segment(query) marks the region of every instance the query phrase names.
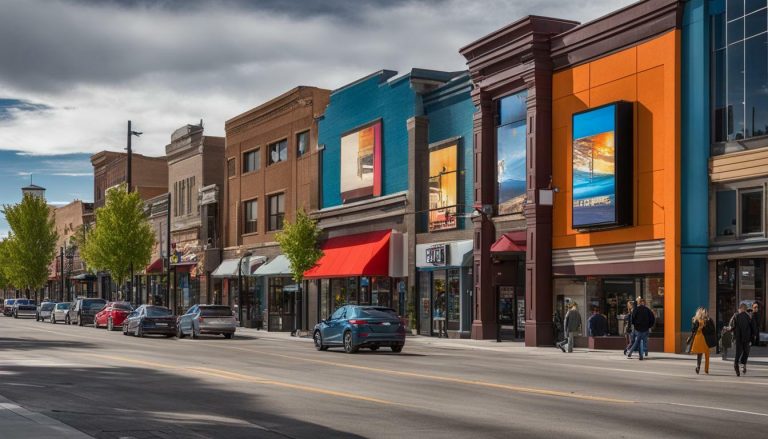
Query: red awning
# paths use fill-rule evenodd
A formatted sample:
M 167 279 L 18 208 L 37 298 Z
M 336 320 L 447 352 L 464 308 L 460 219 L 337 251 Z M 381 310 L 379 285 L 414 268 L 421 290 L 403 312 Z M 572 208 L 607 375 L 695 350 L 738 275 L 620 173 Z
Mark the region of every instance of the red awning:
M 161 258 L 159 258 L 155 260 L 145 268 L 145 273 L 161 273 L 163 270 L 163 259 Z
M 329 278 L 356 276 L 389 276 L 389 246 L 391 230 L 386 230 L 332 238 L 326 241 L 322 246 L 324 255 L 315 266 L 304 273 L 304 277 L 308 279 Z
M 499 253 L 526 252 L 527 245 L 526 236 L 526 232 L 522 231 L 517 231 L 503 234 L 491 247 L 490 250 L 493 253 Z

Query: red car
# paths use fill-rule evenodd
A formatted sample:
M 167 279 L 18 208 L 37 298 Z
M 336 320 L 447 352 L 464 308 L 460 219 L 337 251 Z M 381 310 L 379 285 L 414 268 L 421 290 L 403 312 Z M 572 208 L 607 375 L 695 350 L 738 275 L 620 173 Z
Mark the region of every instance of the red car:
M 94 316 L 94 327 L 97 328 L 105 326 L 111 331 L 117 328 L 121 328 L 125 319 L 134 310 L 130 303 L 124 302 L 108 302 L 106 306 Z

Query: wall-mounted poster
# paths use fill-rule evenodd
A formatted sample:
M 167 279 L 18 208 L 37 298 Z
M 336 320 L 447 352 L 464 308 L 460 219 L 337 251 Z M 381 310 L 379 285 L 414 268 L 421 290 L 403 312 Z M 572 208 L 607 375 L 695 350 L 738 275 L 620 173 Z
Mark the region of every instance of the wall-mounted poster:
M 526 130 L 527 90 L 516 94 L 499 99 L 497 104 L 498 118 L 496 145 L 497 173 L 497 210 L 499 215 L 505 215 L 515 213 L 522 213 L 526 197 Z
M 341 148 L 340 181 L 341 197 L 344 203 L 372 196 L 381 196 L 381 122 L 376 122 L 346 135 L 341 138 Z
M 632 104 L 625 102 L 618 102 L 573 115 L 572 170 L 572 208 L 573 228 L 578 229 L 627 225 L 631 223 L 633 190 L 632 185 Z
M 458 181 L 457 162 L 458 158 L 457 151 L 457 145 L 455 144 L 443 148 L 431 150 L 429 154 L 429 216 L 428 223 L 429 231 L 443 230 L 457 228 L 456 216 Z

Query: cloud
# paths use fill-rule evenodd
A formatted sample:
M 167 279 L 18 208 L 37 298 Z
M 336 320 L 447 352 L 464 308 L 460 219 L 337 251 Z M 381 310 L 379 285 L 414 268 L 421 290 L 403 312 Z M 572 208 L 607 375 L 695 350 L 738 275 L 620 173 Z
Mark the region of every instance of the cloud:
M 8 118 L 0 118 L 0 148 L 34 154 L 59 154 L 124 149 L 126 122 L 129 118 L 144 136 L 134 141 L 136 152 L 162 155 L 174 129 L 203 118 L 209 135 L 224 135 L 223 122 L 298 85 L 311 85 L 334 89 L 384 67 L 404 72 L 413 67 L 450 70 L 467 68 L 457 49 L 529 13 L 581 20 L 591 19 L 630 3 L 634 0 L 538 0 L 468 2 L 463 0 L 426 0 L 296 1 L 264 0 L 257 2 L 241 0 L 202 1 L 96 0 L 3 0 L 0 28 L 0 95 L 39 106 L 32 111 L 13 110 Z
M 92 177 L 93 173 L 84 172 L 82 173 L 54 173 L 50 175 L 52 175 L 56 176 L 73 177 Z

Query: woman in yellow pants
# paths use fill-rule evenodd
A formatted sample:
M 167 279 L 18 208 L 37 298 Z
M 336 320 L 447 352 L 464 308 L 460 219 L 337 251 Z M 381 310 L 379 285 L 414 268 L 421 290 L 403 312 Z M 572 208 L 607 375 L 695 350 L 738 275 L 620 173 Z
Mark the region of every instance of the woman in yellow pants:
M 691 345 L 690 353 L 697 355 L 697 365 L 695 370 L 698 375 L 700 370 L 702 356 L 705 356 L 705 374 L 709 373 L 710 354 L 711 350 L 717 343 L 716 336 L 716 330 L 713 322 L 709 316 L 707 310 L 703 308 L 699 308 L 692 320 L 692 330 L 687 342 Z

